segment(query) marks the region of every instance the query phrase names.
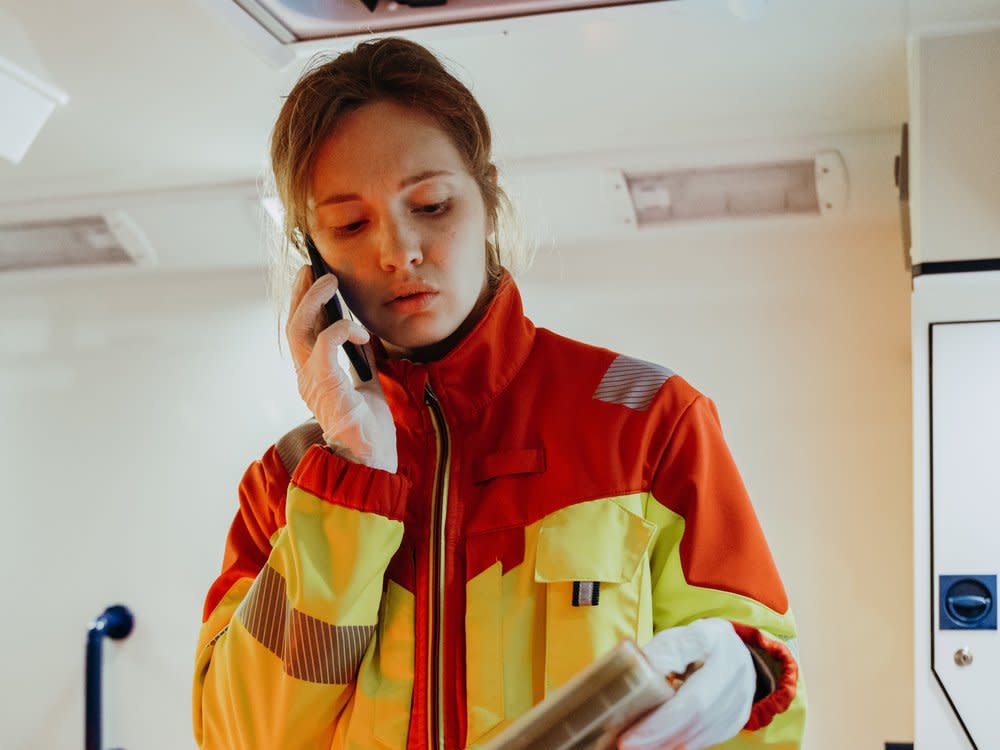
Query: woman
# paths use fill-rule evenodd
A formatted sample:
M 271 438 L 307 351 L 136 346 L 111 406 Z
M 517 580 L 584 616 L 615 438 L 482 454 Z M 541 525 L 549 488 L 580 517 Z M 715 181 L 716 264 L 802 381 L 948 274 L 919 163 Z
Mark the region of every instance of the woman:
M 305 265 L 294 283 L 287 330 L 302 397 L 316 419 L 290 432 L 248 468 L 240 487 L 240 508 L 228 538 L 223 568 L 206 601 L 195 680 L 195 734 L 203 748 L 459 748 L 481 744 L 623 638 L 634 638 L 664 675 L 701 663 L 672 699 L 621 735 L 620 748 L 702 748 L 734 738 L 727 747 L 797 747 L 805 709 L 790 642 L 796 633 L 784 592 L 746 493 L 726 448 L 712 403 L 669 370 L 538 330 L 523 314 L 516 285 L 501 264 L 496 233 L 503 197 L 490 156 L 490 127 L 470 92 L 425 49 L 405 40 L 372 41 L 308 71 L 290 92 L 272 137 L 272 165 L 286 214 L 286 239 L 302 255 L 311 241 L 333 272 L 316 280 Z M 355 383 L 337 364 L 337 349 L 347 341 L 364 347 L 378 377 Z M 342 320 L 324 328 L 323 305 L 339 290 L 359 322 Z

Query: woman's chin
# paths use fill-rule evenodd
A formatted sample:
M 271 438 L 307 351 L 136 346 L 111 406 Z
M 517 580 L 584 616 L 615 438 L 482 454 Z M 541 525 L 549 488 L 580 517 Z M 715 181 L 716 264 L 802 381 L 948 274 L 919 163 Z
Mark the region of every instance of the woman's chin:
M 368 329 L 381 339 L 387 351 L 393 358 L 405 358 L 417 361 L 429 361 L 443 357 L 466 335 L 481 316 L 472 311 L 459 318 L 452 314 L 442 314 L 442 311 L 426 311 L 421 314 L 408 315 L 404 320 L 397 319 L 385 321 L 388 325 Z

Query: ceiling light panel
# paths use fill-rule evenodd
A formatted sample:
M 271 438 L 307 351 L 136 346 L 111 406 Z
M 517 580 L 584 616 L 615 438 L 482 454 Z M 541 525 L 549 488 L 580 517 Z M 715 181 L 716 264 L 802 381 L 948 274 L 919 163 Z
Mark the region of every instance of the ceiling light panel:
M 432 2 L 425 0 L 376 1 L 368 0 L 231 0 L 284 44 L 328 38 L 394 31 L 439 25 L 494 20 L 555 12 L 669 1 L 665 0 L 490 0 L 451 0 Z

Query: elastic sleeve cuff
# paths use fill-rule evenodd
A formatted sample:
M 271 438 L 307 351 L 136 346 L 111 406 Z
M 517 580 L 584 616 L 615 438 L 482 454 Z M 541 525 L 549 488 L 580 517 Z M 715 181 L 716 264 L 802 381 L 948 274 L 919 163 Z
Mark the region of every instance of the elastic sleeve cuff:
M 403 521 L 410 484 L 409 480 L 401 474 L 395 474 L 353 462 L 336 455 L 325 446 L 313 445 L 308 450 L 298 464 L 291 479 L 293 484 L 323 500 L 339 506 L 381 515 L 394 520 Z
M 769 694 L 755 701 L 752 707 L 749 719 L 744 728 L 753 732 L 769 725 L 775 716 L 785 711 L 791 704 L 795 696 L 798 677 L 798 665 L 787 646 L 778 641 L 767 638 L 761 631 L 754 627 L 733 621 L 732 625 L 737 634 L 754 654 L 755 665 L 761 663 L 776 666 L 772 674 L 775 687 Z

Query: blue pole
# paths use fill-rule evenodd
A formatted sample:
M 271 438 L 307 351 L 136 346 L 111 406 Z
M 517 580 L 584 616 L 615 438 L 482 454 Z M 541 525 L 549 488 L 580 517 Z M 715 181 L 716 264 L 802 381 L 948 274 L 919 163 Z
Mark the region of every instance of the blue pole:
M 102 643 L 105 636 L 118 640 L 123 639 L 131 633 L 135 620 L 129 609 L 122 605 L 114 605 L 109 607 L 89 625 L 86 653 L 85 718 L 85 750 L 101 750 L 102 674 Z

